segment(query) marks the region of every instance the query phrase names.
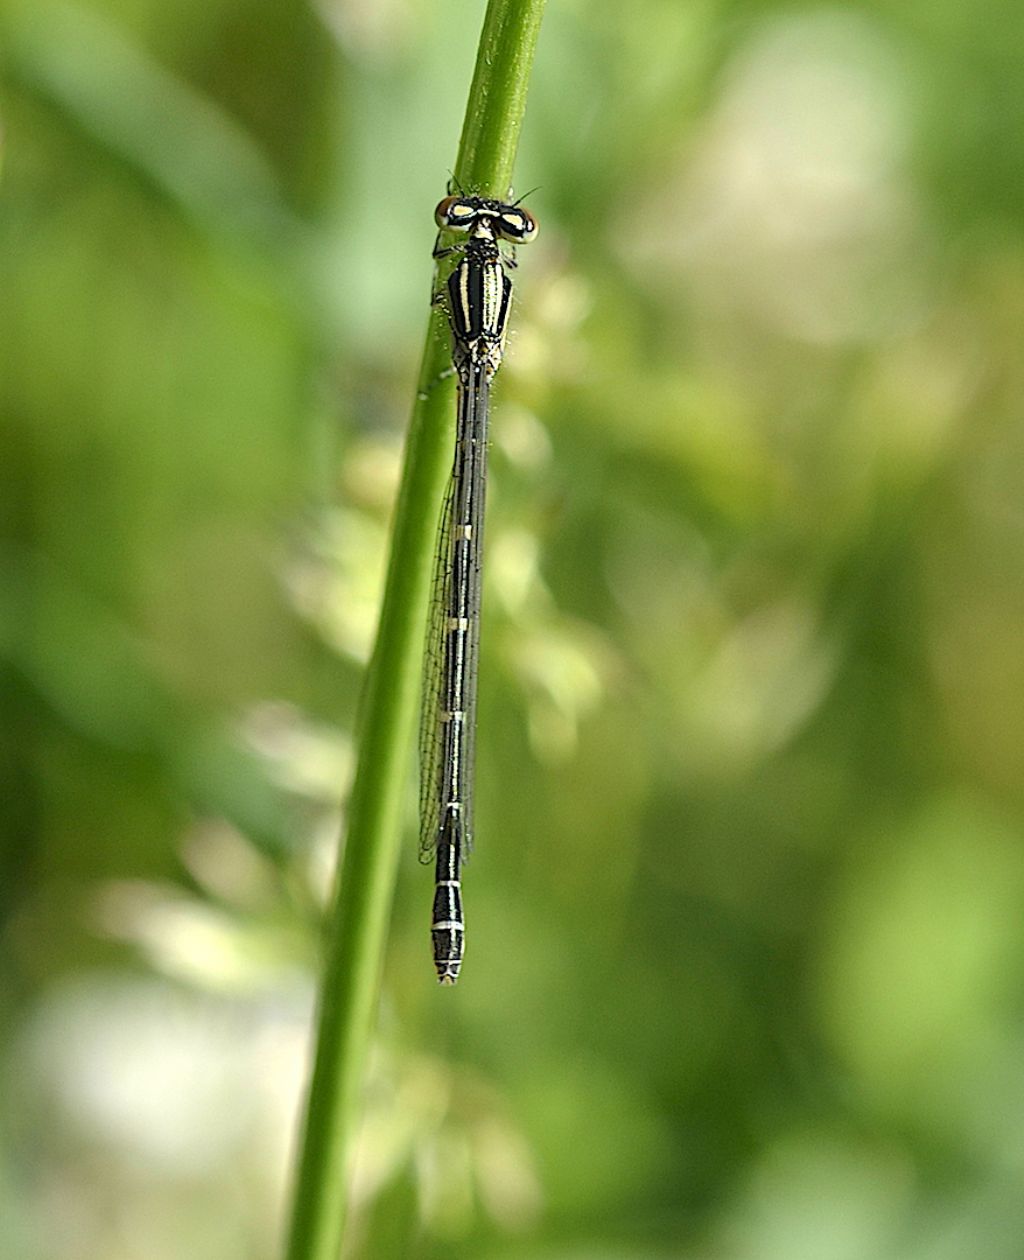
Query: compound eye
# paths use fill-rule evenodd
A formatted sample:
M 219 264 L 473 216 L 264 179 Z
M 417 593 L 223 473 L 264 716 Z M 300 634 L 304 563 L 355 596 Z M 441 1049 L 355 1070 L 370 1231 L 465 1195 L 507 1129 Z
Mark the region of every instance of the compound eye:
M 503 239 L 518 243 L 527 243 L 533 240 L 537 234 L 538 226 L 534 217 L 527 211 L 520 207 L 508 207 L 503 209 L 498 219 L 498 228 L 499 234 Z
M 448 196 L 439 203 L 435 211 L 435 222 L 440 229 L 465 230 L 471 226 L 476 216 L 476 207 L 469 203 L 463 196 Z

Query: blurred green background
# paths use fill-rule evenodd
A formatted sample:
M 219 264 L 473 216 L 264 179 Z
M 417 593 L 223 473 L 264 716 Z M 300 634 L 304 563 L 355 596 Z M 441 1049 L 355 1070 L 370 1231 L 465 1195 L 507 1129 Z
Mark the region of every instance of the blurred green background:
M 355 1193 L 351 1257 L 525 1260 L 1010 1260 L 1024 1255 L 1024 358 L 1024 15 L 1013 0 L 781 5 L 750 0 L 646 0 L 633 6 L 552 1 L 543 27 L 517 173 L 542 233 L 521 255 L 513 336 L 496 401 L 482 677 L 477 852 L 467 872 L 468 956 L 458 989 L 438 990 L 429 957 L 430 874 L 415 862 L 415 771 Z M 352 772 L 354 711 L 373 629 L 404 431 L 428 312 L 434 211 L 453 159 L 484 6 L 478 1 L 6 0 L 2 10 L 4 170 L 0 193 L 3 764 L 0 1253 L 6 1260 L 273 1260 L 278 1254 L 317 962 L 317 936 Z

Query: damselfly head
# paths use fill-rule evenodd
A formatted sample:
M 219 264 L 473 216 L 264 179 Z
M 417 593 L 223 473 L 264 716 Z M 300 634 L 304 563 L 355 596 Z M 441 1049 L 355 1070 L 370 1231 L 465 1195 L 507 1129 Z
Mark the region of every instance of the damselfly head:
M 534 217 L 521 206 L 508 204 L 501 201 L 461 195 L 448 195 L 438 205 L 435 211 L 435 221 L 440 229 L 463 232 L 485 235 L 492 235 L 510 242 L 519 244 L 531 242 L 537 234 L 537 223 Z

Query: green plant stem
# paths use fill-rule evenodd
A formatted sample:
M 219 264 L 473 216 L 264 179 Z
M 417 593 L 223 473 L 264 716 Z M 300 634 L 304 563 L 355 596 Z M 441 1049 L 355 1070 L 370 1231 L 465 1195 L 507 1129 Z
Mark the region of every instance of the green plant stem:
M 432 553 L 441 500 L 450 469 L 453 415 L 451 382 L 440 380 L 449 363 L 448 338 L 441 311 L 431 312 L 392 533 L 391 553 L 376 644 L 367 677 L 360 718 L 358 763 L 349 807 L 347 835 L 328 932 L 314 1067 L 310 1085 L 287 1252 L 288 1260 L 338 1260 L 342 1242 L 361 1090 L 378 996 L 380 973 L 398 861 L 402 808 L 416 717 Z M 454 174 L 461 187 L 486 195 L 505 196 L 509 187 L 544 0 L 489 0 Z M 430 983 L 429 956 L 424 946 L 424 983 Z

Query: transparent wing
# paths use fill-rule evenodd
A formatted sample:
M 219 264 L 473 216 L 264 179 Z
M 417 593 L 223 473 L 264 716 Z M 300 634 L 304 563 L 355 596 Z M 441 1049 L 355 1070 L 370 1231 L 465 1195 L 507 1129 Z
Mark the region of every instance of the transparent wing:
M 450 480 L 443 501 L 438 527 L 425 642 L 419 737 L 420 800 L 420 862 L 429 863 L 436 848 L 440 821 L 440 805 L 443 771 L 443 733 L 440 715 L 443 705 L 446 611 L 450 603 L 453 484 Z
M 452 476 L 444 501 L 438 533 L 425 656 L 420 735 L 420 858 L 426 864 L 436 849 L 446 809 L 459 807 L 460 859 L 464 859 L 471 846 L 473 826 L 473 791 L 481 590 L 481 570 L 485 500 L 489 383 L 484 368 L 478 365 L 465 373 L 458 390 L 457 437 Z M 456 640 L 455 624 L 464 622 L 461 641 Z M 450 714 L 459 713 L 459 724 L 453 727 Z
M 466 384 L 464 424 L 473 437 L 468 493 L 473 530 L 472 557 L 468 567 L 468 588 L 466 600 L 468 619 L 463 706 L 465 710 L 463 800 L 464 842 L 463 861 L 473 849 L 475 817 L 474 803 L 476 726 L 478 696 L 478 677 L 482 603 L 482 569 L 486 497 L 489 402 L 489 380 L 483 367 L 479 366 L 468 377 Z

